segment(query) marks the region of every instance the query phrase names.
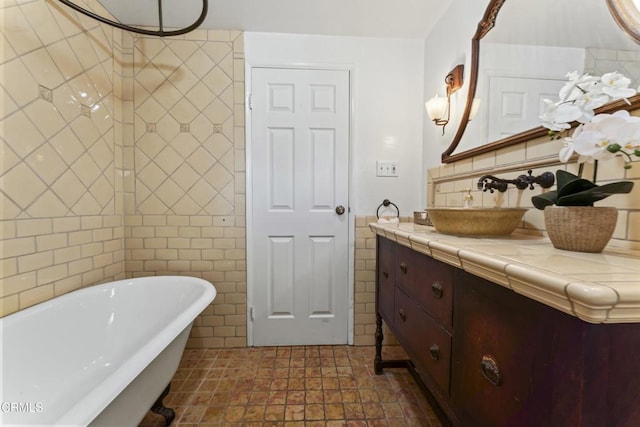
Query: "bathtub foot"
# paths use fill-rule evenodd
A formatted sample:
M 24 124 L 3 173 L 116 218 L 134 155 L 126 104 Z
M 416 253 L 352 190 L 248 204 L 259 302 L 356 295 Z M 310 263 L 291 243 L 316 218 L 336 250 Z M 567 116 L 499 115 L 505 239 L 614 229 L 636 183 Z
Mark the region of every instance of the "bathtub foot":
M 151 408 L 151 411 L 164 417 L 165 421 L 165 425 L 168 426 L 171 424 L 175 417 L 175 412 L 173 409 L 165 407 L 162 401 L 168 394 L 170 390 L 170 385 L 169 383 L 160 396 Z

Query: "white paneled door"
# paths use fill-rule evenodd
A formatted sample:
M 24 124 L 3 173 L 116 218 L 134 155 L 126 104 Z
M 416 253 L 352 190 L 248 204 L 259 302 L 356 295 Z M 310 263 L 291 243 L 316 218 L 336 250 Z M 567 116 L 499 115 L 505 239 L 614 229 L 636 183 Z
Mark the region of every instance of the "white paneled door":
M 348 281 L 349 123 L 349 72 L 344 70 L 328 70 L 253 68 L 251 72 L 251 140 L 249 149 L 251 196 L 250 232 L 248 265 L 253 341 L 254 346 L 285 345 L 346 344 L 348 339 L 349 288 Z

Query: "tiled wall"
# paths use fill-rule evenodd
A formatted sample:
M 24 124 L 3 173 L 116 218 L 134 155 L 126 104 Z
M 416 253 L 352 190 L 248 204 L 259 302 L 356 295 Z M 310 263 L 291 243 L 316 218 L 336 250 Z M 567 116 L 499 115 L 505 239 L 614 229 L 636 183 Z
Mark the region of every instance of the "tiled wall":
M 2 167 L 0 173 L 0 215 L 2 230 L 0 278 L 0 315 L 4 315 L 89 284 L 124 278 L 123 222 L 116 196 L 117 181 L 116 168 L 120 153 L 113 145 L 113 43 L 111 30 L 88 19 L 80 18 L 81 26 L 71 19 L 75 14 L 66 9 L 63 14 L 57 3 L 34 0 L 2 3 L 2 56 L 1 60 L 2 106 L 0 113 Z
M 355 229 L 355 284 L 354 307 L 355 318 L 354 323 L 354 345 L 373 345 L 375 341 L 375 291 L 376 269 L 376 235 L 370 229 L 367 224 L 378 221 L 376 216 L 362 216 L 356 218 Z M 397 345 L 395 338 L 383 322 L 384 345 Z M 407 222 L 410 218 L 403 217 L 400 221 Z
M 490 193 L 477 190 L 478 178 L 485 174 L 490 174 L 503 178 L 512 179 L 532 168 L 533 175 L 538 175 L 546 171 L 554 172 L 558 169 L 564 169 L 577 174 L 578 167 L 575 163 L 561 164 L 558 160 L 558 153 L 562 145 L 562 141 L 550 141 L 548 137 L 542 137 L 515 146 L 509 147 L 437 167 L 429 170 L 427 179 L 428 197 L 428 206 L 462 206 L 465 189 L 471 188 L 475 206 L 488 206 L 521 207 L 530 208 L 524 216 L 520 231 L 537 234 L 544 234 L 544 220 L 543 211 L 535 209 L 531 203 L 531 196 L 538 194 L 542 191 L 538 186 L 533 190 L 520 190 L 510 187 L 506 193 Z M 628 170 L 623 169 L 622 159 L 615 159 L 610 161 L 600 162 L 597 177 L 597 184 L 622 180 L 629 180 L 635 182 L 634 188 L 630 194 L 614 195 L 597 203 L 597 206 L 616 206 L 619 211 L 617 224 L 610 246 L 640 249 L 640 162 L 636 163 Z M 585 177 L 592 178 L 592 169 L 588 164 L 584 172 Z M 640 115 L 640 110 L 636 110 L 633 114 Z
M 201 277 L 215 283 L 218 292 L 214 303 L 197 319 L 188 346 L 193 347 L 234 347 L 246 345 L 246 292 L 244 126 L 244 66 L 243 37 L 241 32 L 197 30 L 182 37 L 167 39 L 136 37 L 123 55 L 124 63 L 133 63 L 134 67 L 123 80 L 123 86 L 132 90 L 123 94 L 133 113 L 125 125 L 131 132 L 124 140 L 124 165 L 126 271 L 128 276 L 178 274 Z

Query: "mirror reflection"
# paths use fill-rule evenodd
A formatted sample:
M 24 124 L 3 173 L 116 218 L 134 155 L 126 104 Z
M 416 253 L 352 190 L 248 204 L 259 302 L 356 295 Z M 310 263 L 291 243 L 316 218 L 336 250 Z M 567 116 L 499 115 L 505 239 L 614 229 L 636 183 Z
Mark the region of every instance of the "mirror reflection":
M 539 117 L 543 109 L 543 98 L 557 99 L 559 89 L 565 84 L 567 73 L 573 71 L 598 75 L 613 71 L 618 71 L 631 79 L 634 89 L 640 82 L 640 47 L 629 35 L 622 31 L 609 11 L 605 0 L 535 0 L 506 0 L 499 12 L 494 27 L 480 42 L 480 51 L 476 93 L 474 101 L 478 110 L 473 120 L 469 121 L 460 141 L 453 154 L 463 153 L 471 149 L 504 139 L 540 125 Z

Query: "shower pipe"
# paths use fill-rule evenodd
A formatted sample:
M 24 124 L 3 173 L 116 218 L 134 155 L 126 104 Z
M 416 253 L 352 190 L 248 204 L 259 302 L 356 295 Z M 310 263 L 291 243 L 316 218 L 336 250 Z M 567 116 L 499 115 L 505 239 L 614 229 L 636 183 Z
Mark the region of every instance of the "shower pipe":
M 201 13 L 198 19 L 192 24 L 179 30 L 164 31 L 163 25 L 162 6 L 162 0 L 158 0 L 158 6 L 159 30 L 147 30 L 127 25 L 107 19 L 81 7 L 69 0 L 57 0 L 60 2 L 82 14 L 103 23 L 123 30 L 145 35 L 156 36 L 160 37 L 175 36 L 185 34 L 194 30 L 199 26 L 200 26 L 206 17 L 208 9 L 208 0 L 202 0 L 203 5 Z

